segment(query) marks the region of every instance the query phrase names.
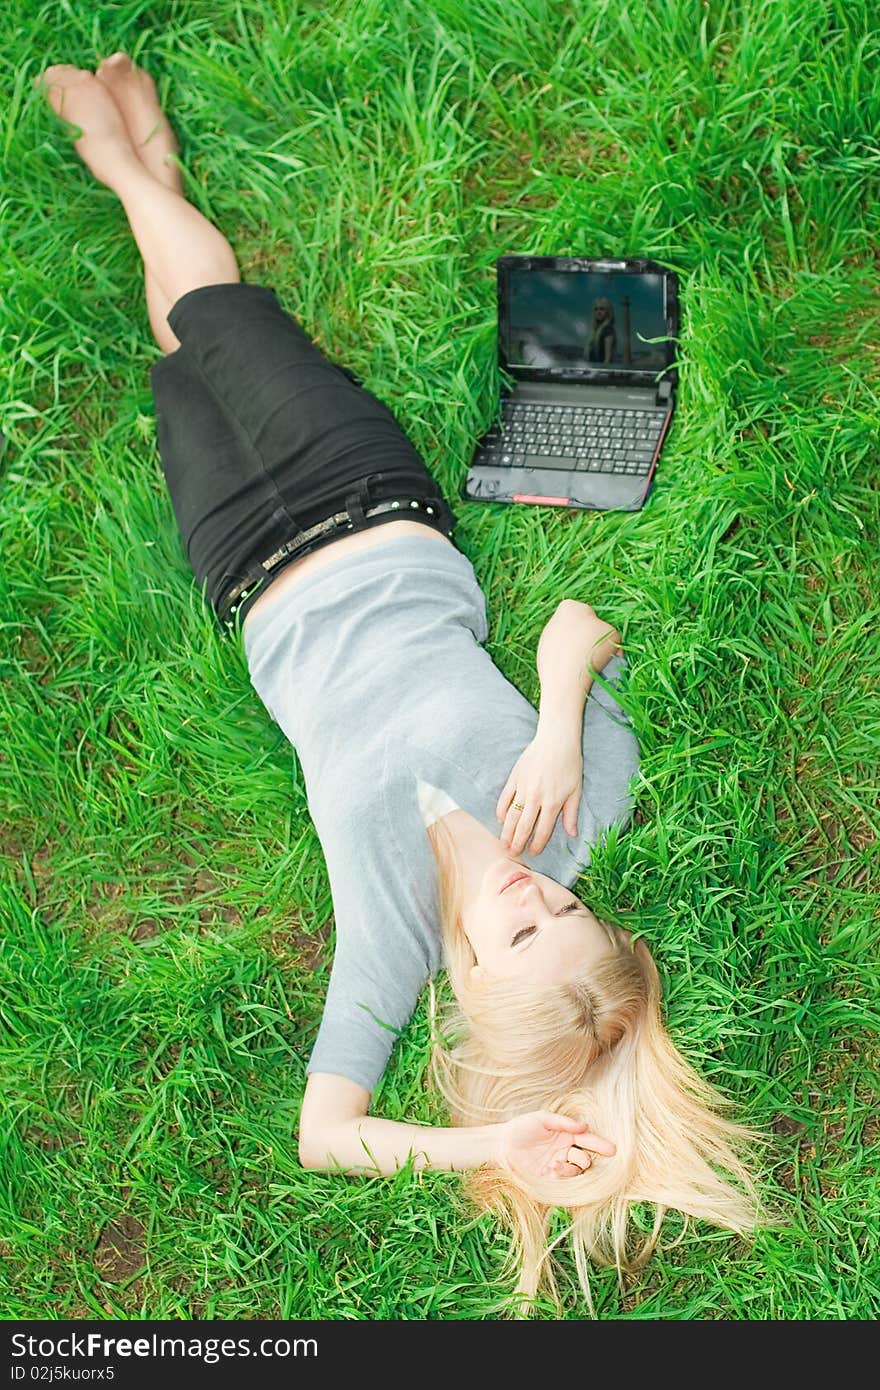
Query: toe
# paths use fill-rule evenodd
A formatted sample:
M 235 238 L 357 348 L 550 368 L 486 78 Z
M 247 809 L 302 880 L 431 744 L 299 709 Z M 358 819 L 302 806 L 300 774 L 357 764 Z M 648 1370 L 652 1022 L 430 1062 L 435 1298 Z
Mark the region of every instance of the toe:
M 90 71 L 66 64 L 50 65 L 37 79 L 37 83 L 41 82 L 48 87 L 71 87 L 94 80 L 94 76 Z
M 133 66 L 131 58 L 123 51 L 117 51 L 103 60 L 99 65 L 96 71 L 99 73 L 104 72 L 110 72 L 119 73 L 130 70 Z
M 66 71 L 66 65 L 51 65 L 45 69 L 34 79 L 35 85 L 43 84 L 46 85 L 51 85 L 59 80 Z

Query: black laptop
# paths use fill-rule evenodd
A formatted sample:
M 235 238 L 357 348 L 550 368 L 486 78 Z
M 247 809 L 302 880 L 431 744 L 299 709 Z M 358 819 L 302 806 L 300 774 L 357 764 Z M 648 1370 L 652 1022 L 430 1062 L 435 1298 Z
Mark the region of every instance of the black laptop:
M 638 510 L 645 502 L 674 410 L 677 372 L 674 362 L 679 323 L 677 275 L 652 260 L 506 256 L 497 261 L 499 367 L 512 384 L 502 393 L 499 415 L 490 431 L 480 439 L 462 487 L 462 496 L 474 500 L 539 504 L 588 509 Z

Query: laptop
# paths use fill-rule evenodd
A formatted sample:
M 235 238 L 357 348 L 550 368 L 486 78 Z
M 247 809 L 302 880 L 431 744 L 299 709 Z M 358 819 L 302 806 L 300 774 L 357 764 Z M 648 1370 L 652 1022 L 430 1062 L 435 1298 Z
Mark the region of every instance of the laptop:
M 503 256 L 497 260 L 498 360 L 503 379 L 508 378 L 494 426 L 480 438 L 462 486 L 462 497 L 472 500 L 548 505 L 584 509 L 640 510 L 646 500 L 674 411 L 677 370 L 674 364 L 679 321 L 677 276 L 655 261 L 640 259 L 609 260 L 566 257 Z

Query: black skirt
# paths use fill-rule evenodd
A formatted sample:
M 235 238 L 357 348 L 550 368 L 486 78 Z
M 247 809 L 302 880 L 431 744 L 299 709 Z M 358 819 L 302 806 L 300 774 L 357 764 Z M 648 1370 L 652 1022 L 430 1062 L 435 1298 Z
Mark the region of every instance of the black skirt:
M 280 304 L 273 289 L 239 282 L 200 287 L 179 298 L 167 318 L 182 346 L 152 366 L 151 374 L 161 463 L 189 564 L 221 620 L 228 616 L 228 593 L 258 572 L 262 580 L 234 610 L 238 622 L 286 565 L 282 561 L 266 577 L 259 564 L 302 532 L 347 507 L 355 524 L 287 556 L 286 563 L 342 534 L 409 516 L 451 535 L 456 521 L 435 480 L 387 406 L 365 389 L 351 372 L 329 360 Z M 369 505 L 399 499 L 401 508 L 365 518 Z

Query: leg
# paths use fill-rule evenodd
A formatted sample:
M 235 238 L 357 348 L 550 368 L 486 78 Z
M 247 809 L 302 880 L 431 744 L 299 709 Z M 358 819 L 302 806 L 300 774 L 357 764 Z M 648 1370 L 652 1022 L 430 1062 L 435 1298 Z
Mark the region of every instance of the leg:
M 224 615 L 245 581 L 249 603 L 278 570 L 270 557 L 311 527 L 348 513 L 315 544 L 329 544 L 353 528 L 365 529 L 395 517 L 395 507 L 422 510 L 434 528 L 450 532 L 455 521 L 433 478 L 389 409 L 323 354 L 267 287 L 241 283 L 233 251 L 218 230 L 182 197 L 172 158 L 177 148 L 150 83 L 123 55 L 114 55 L 95 74 L 64 66 L 48 68 L 44 78 L 54 111 L 80 127 L 75 149 L 94 174 L 121 198 L 142 255 L 158 342 L 169 353 L 151 367 L 160 456 L 187 557 L 210 602 Z
M 114 191 L 121 200 L 144 261 L 145 270 L 158 291 L 170 305 L 191 289 L 222 283 L 237 283 L 240 278 L 234 252 L 223 235 L 173 188 L 157 179 L 139 159 L 123 117 L 107 85 L 93 73 L 63 65 L 50 67 L 43 76 L 54 111 L 84 132 L 74 144 L 78 154 L 99 180 Z
M 126 53 L 118 52 L 103 61 L 96 70 L 96 75 L 110 91 L 123 118 L 129 137 L 142 164 L 160 182 L 179 195 L 183 195 L 183 180 L 178 161 L 179 145 L 169 121 L 162 110 L 154 82 L 147 72 L 136 67 Z M 167 352 L 175 351 L 180 343 L 166 321 L 172 302 L 162 291 L 149 268 L 145 266 L 145 286 L 147 306 L 153 333 L 160 347 Z

